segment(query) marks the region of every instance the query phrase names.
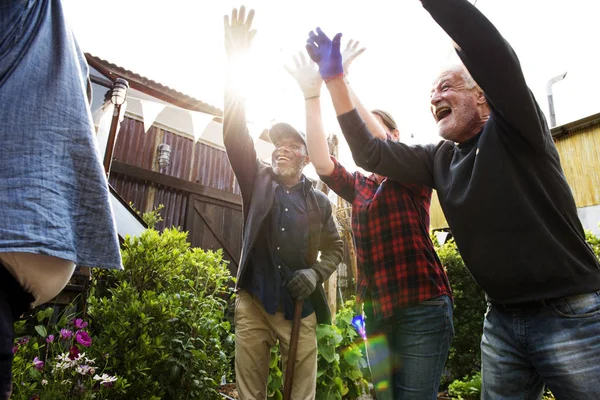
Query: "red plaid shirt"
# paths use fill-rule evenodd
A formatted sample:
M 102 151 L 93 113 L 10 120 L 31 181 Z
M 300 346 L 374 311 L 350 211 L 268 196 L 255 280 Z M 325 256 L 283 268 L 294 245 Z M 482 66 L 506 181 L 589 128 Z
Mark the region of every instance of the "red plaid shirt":
M 398 310 L 415 305 L 425 300 L 444 295 L 452 296 L 448 278 L 434 249 L 429 232 L 430 217 L 429 212 L 432 189 L 422 185 L 411 185 L 401 184 L 385 178 L 379 185 L 374 175 L 367 177 L 359 172 L 350 173 L 332 157 L 335 165 L 332 175 L 320 177 L 334 192 L 352 204 L 352 224 L 358 264 L 358 280 L 357 297 L 358 301 L 364 301 L 367 296 L 371 297 L 375 314 L 378 318 L 386 318 L 392 316 Z

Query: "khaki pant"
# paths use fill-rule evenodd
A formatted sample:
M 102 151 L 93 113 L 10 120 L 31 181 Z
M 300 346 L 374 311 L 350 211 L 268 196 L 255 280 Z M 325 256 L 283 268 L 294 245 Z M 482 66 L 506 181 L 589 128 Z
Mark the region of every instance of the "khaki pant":
M 4 266 L 15 278 L 26 292 L 30 293 L 36 299 L 31 305 L 31 308 L 47 302 L 60 293 L 68 283 L 75 269 L 75 264 L 71 261 L 45 255 L 39 254 L 15 252 L 7 252 L 5 253 L 0 253 L 0 261 Z
M 292 321 L 285 320 L 282 312 L 271 315 L 266 312 L 259 301 L 246 291 L 240 291 L 236 300 L 235 321 L 236 346 L 235 353 L 235 366 L 237 389 L 241 400 L 265 400 L 267 396 L 266 390 L 269 373 L 270 349 L 279 340 L 282 357 L 284 380 L 292 325 Z M 301 320 L 292 393 L 292 400 L 314 400 L 316 391 L 317 357 L 316 314 L 312 314 Z

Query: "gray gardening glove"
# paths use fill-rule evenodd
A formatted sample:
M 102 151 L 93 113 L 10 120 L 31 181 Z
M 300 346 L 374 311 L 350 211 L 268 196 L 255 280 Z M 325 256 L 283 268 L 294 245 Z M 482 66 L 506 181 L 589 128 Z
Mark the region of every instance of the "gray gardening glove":
M 318 281 L 318 273 L 313 269 L 310 268 L 306 269 L 302 269 L 295 271 L 293 276 L 286 286 L 288 291 L 293 298 L 297 300 L 303 300 L 309 297 L 316 288 Z

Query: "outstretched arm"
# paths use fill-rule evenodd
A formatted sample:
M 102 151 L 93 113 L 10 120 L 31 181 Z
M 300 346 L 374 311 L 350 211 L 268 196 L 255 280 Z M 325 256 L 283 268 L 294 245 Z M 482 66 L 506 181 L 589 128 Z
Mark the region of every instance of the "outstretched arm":
M 359 114 L 374 137 L 382 139 L 386 139 L 387 137 L 385 130 L 377 120 L 370 110 L 365 107 L 353 90 L 348 80 L 349 68 L 354 59 L 364 52 L 366 48 L 359 48 L 360 42 L 351 39 L 347 44 L 345 48 L 342 52 L 342 62 L 344 70 L 345 81 L 347 85 L 350 97 Z
M 336 35 L 332 41 L 318 28 L 317 33 L 311 32 L 307 44 L 307 50 L 312 59 L 319 65 L 319 71 L 329 90 L 340 125 L 352 152 L 356 164 L 365 169 L 388 177 L 402 183 L 424 184 L 433 187 L 433 160 L 434 148 L 430 146 L 408 146 L 404 144 L 374 138 L 357 112 L 342 74 L 340 46 L 339 42 L 341 34 Z
M 302 53 L 294 57 L 294 66 L 285 66 L 289 74 L 296 79 L 305 99 L 306 123 L 306 138 L 309 157 L 317 173 L 326 184 L 339 195 L 348 201 L 352 201 L 354 197 L 355 181 L 354 176 L 347 171 L 338 163 L 337 167 L 330 156 L 328 143 L 323 124 L 320 100 L 320 92 L 322 84 L 322 79 L 315 64 Z
M 532 94 L 527 85 L 517 57 L 513 49 L 488 19 L 474 6 L 466 0 L 421 0 L 424 7 L 453 40 L 457 53 L 475 80 L 483 90 L 492 109 L 516 129 L 519 136 L 535 149 L 543 149 L 548 142 L 549 135 L 545 120 Z
M 295 78 L 303 94 L 305 101 L 307 144 L 309 157 L 318 175 L 328 176 L 333 172 L 334 164 L 330 157 L 326 136 L 323 125 L 320 101 L 320 92 L 322 84 L 322 79 L 315 64 L 306 57 L 301 51 L 294 59 L 294 67 L 286 66 L 287 72 Z
M 254 10 L 250 10 L 246 19 L 245 12 L 243 5 L 239 10 L 233 9 L 230 22 L 229 15 L 224 17 L 225 48 L 227 56 L 226 77 L 224 104 L 223 133 L 224 142 L 229 160 L 238 181 L 243 197 L 247 202 L 251 197 L 253 184 L 258 164 L 254 143 L 249 133 L 246 122 L 244 94 L 240 92 L 239 82 L 243 77 L 240 69 L 244 67 L 241 61 L 248 51 L 256 31 L 251 29 L 254 14 Z

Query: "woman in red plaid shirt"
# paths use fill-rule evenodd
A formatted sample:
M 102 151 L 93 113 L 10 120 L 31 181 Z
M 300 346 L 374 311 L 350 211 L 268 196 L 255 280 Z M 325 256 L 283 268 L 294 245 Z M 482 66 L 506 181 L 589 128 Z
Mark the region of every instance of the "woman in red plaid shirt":
M 432 188 L 420 185 L 404 185 L 375 174 L 365 176 L 359 172 L 348 172 L 329 152 L 321 118 L 320 93 L 322 81 L 316 66 L 301 52 L 295 59 L 295 67 L 286 69 L 297 81 L 305 97 L 307 140 L 310 159 L 320 177 L 333 191 L 352 204 L 352 225 L 359 268 L 358 275 L 357 301 L 364 302 L 369 362 L 378 399 L 436 399 L 440 380 L 454 330 L 452 320 L 452 297 L 449 281 L 437 255 L 429 235 L 429 211 Z M 390 115 L 380 110 L 368 111 L 350 89 L 352 98 L 362 119 L 374 136 L 390 140 L 398 140 L 399 134 L 396 124 Z M 364 49 L 358 49 L 358 43 L 350 41 L 342 54 L 345 74 L 349 65 Z

